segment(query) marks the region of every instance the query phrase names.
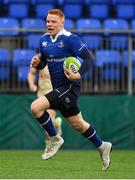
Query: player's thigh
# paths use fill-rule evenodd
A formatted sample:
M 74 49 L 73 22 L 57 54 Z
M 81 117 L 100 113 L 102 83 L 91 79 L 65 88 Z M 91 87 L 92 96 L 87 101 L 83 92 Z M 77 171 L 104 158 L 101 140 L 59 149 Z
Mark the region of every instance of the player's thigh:
M 40 97 L 33 102 L 31 106 L 32 111 L 38 111 L 36 112 L 40 111 L 44 111 L 48 109 L 49 107 L 50 109 L 50 105 L 49 102 L 45 96 L 42 96 Z

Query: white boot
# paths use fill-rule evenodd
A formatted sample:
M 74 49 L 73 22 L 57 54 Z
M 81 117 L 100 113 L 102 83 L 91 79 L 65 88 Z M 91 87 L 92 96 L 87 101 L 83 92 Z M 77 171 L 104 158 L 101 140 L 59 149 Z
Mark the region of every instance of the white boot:
M 109 168 L 110 162 L 110 155 L 112 148 L 112 143 L 108 142 L 103 142 L 99 148 L 98 147 L 100 154 L 101 158 L 103 162 L 102 170 L 105 171 Z
M 42 159 L 46 160 L 50 158 L 55 155 L 64 142 L 63 138 L 61 136 L 57 135 L 56 136 L 50 137 L 50 145 L 47 147 L 46 148 L 43 155 L 42 154 Z

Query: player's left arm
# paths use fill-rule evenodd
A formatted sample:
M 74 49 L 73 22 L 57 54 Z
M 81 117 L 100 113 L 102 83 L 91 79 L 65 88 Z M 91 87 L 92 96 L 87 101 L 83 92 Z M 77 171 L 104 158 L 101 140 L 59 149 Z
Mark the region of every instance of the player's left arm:
M 93 54 L 85 47 L 84 47 L 80 53 L 79 55 L 78 53 L 78 57 L 82 58 L 83 60 L 83 61 L 79 70 L 80 75 L 82 76 L 92 68 L 94 60 Z
M 77 80 L 81 79 L 82 76 L 91 69 L 92 66 L 94 61 L 94 58 L 92 54 L 87 48 L 86 46 L 77 35 L 71 35 L 69 38 L 69 47 L 70 47 L 72 52 L 75 57 L 77 57 L 77 56 L 83 59 L 82 65 L 81 66 L 78 72 L 76 73 L 73 72 L 69 70 L 65 72 L 65 76 L 66 75 L 68 79 L 73 80 Z

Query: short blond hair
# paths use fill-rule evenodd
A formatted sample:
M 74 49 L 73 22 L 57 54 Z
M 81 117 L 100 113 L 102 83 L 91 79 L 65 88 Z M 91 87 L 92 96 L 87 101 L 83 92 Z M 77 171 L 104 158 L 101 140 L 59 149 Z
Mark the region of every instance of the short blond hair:
M 48 14 L 51 14 L 56 15 L 63 19 L 63 22 L 65 20 L 65 16 L 63 12 L 59 9 L 52 9 L 48 11 Z

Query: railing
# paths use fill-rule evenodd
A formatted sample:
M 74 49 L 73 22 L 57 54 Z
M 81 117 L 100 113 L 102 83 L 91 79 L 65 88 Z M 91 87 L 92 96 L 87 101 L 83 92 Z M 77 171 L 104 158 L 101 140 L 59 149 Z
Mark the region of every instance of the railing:
M 82 83 L 81 92 L 84 94 L 91 94 L 89 93 L 98 94 L 103 93 L 108 94 L 113 93 L 126 93 L 131 94 L 135 93 L 135 81 L 134 68 L 135 70 L 134 63 L 135 59 L 132 55 L 132 52 L 135 48 L 135 41 L 134 37 L 135 31 L 131 30 L 107 30 L 103 29 L 99 30 L 79 30 L 73 29 L 72 32 L 77 33 L 81 36 L 85 34 L 98 35 L 102 37 L 101 47 L 95 48 L 90 49 L 93 53 L 95 57 L 95 63 L 97 60 L 97 52 L 101 50 L 113 50 L 119 53 L 120 57 L 120 63 L 107 63 L 100 66 L 94 64 L 89 73 L 82 79 Z M 41 30 L 37 30 L 29 29 L 31 30 L 21 29 L 0 29 L 0 31 L 13 31 L 11 30 L 19 31 L 20 35 L 18 36 L 0 36 L 0 48 L 8 49 L 10 53 L 10 60 L 8 64 L 6 64 L 9 70 L 9 79 L 0 79 L 0 92 L 29 92 L 27 81 L 22 81 L 18 80 L 17 69 L 13 65 L 13 53 L 14 49 L 21 48 L 29 48 L 28 46 L 27 35 L 31 33 L 45 33 Z M 127 44 L 128 42 L 127 48 L 114 48 L 110 46 L 111 42 L 110 37 L 115 35 L 122 36 L 122 35 L 127 36 Z M 125 61 L 124 57 L 125 51 L 128 51 L 127 65 L 125 65 Z M 0 62 L 0 71 L 2 66 L 6 66 Z M 24 35 L 24 31 L 28 33 Z M 2 72 L 1 71 L 0 76 L 2 76 Z M 36 53 L 37 49 L 34 49 Z M 92 40 L 93 43 L 94 44 L 94 40 Z M 108 78 L 107 76 L 108 73 Z

